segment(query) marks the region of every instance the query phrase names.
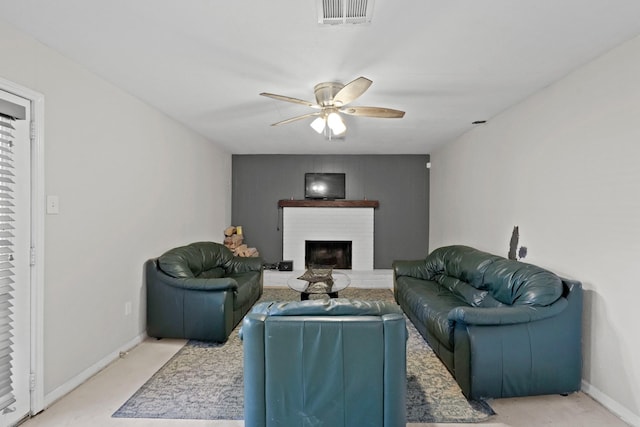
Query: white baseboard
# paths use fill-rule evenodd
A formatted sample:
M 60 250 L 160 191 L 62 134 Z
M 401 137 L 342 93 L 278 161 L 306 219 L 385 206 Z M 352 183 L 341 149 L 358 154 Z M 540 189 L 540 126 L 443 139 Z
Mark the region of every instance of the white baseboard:
M 128 351 L 142 342 L 147 337 L 145 333 L 139 335 L 116 350 L 103 358 L 71 379 L 44 396 L 44 406 L 45 410 L 55 402 L 66 395 L 116 360 L 120 357 L 120 353 Z
M 604 393 L 600 390 L 584 380 L 582 382 L 582 391 L 591 397 L 625 422 L 633 426 L 640 427 L 640 417 L 632 412 L 627 408 L 623 406 Z

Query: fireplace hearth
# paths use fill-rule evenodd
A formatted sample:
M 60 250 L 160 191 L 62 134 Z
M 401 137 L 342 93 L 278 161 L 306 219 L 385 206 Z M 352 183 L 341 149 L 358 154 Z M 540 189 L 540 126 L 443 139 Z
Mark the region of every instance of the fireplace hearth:
M 305 267 L 318 266 L 318 265 L 331 266 L 335 269 L 352 269 L 352 241 L 338 241 L 316 240 L 305 240 Z

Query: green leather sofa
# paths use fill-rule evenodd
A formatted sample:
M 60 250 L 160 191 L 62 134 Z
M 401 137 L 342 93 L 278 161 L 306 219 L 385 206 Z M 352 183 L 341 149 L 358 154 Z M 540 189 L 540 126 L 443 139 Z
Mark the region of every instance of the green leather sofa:
M 361 427 L 404 427 L 406 422 L 406 322 L 401 310 L 395 303 L 368 302 L 338 298 L 290 302 L 259 303 L 244 319 L 241 331 L 244 359 L 244 403 L 245 427 L 304 426 Z
M 580 390 L 581 385 L 582 287 L 580 282 L 562 279 L 550 272 L 536 266 L 496 256 L 465 246 L 450 246 L 436 249 L 423 260 L 395 261 L 393 265 L 395 298 L 409 318 L 452 374 L 467 397 L 474 399 L 550 394 L 563 394 Z
M 223 245 L 215 242 L 198 242 L 169 250 L 159 257 L 146 261 L 145 265 L 147 300 L 147 333 L 150 337 L 165 338 L 183 338 L 204 341 L 225 342 L 231 332 L 262 294 L 263 290 L 263 263 L 261 258 L 257 257 L 246 258 L 234 257 L 231 251 Z

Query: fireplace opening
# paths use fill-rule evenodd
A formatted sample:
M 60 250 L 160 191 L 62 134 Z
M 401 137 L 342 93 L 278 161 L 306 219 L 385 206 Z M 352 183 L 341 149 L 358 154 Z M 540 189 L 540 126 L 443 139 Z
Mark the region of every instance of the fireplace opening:
M 329 265 L 336 269 L 352 269 L 352 241 L 315 241 L 305 240 L 305 267 L 321 265 Z

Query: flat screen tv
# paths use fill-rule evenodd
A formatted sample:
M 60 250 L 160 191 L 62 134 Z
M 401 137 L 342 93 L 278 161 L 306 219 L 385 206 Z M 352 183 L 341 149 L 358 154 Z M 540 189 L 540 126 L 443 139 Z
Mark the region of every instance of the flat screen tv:
M 305 173 L 305 199 L 324 199 L 328 200 L 341 199 L 345 199 L 345 173 Z

